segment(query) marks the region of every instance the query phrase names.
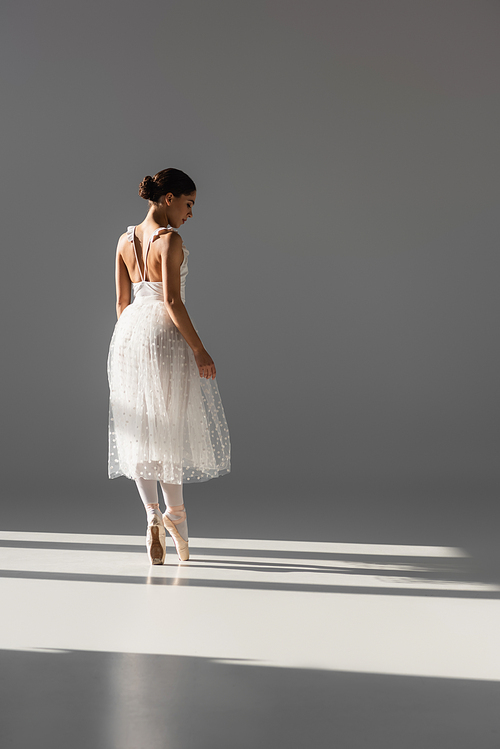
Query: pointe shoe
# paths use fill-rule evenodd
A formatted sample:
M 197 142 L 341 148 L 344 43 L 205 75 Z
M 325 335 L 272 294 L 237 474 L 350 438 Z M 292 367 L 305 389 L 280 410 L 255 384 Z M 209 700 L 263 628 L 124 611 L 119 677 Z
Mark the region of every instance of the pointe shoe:
M 159 516 L 155 515 L 151 519 L 148 524 L 147 530 L 146 541 L 147 550 L 150 562 L 153 565 L 161 565 L 164 563 L 166 552 L 166 536 L 165 529 Z
M 166 511 L 163 515 L 163 522 L 174 542 L 178 556 L 181 561 L 185 561 L 189 560 L 189 550 L 188 541 L 181 536 L 176 526 L 186 520 L 186 512 L 185 510 L 181 512 L 181 517 L 176 521 L 172 521 L 168 516 Z

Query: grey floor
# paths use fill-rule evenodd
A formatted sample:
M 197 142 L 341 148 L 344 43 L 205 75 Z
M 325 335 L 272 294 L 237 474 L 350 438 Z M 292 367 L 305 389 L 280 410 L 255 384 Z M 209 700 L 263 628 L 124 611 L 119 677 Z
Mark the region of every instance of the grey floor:
M 425 747 L 454 747 L 458 749 L 500 746 L 498 716 L 499 684 L 477 681 L 343 673 L 302 669 L 252 668 L 241 665 L 222 665 L 203 659 L 185 657 L 74 652 L 63 655 L 6 651 L 2 655 L 2 698 L 8 709 L 4 712 L 3 746 L 15 748 L 72 746 L 78 749 L 96 748 L 185 747 L 216 749 L 267 747 L 378 747 L 418 749 Z
M 189 502 L 193 560 L 179 566 L 170 546 L 165 567 L 148 567 L 142 537 L 143 517 L 126 482 L 111 482 L 111 493 L 126 491 L 125 508 L 118 522 L 113 513 L 113 497 L 106 507 L 92 499 L 75 503 L 71 520 L 60 513 L 61 505 L 44 502 L 45 512 L 34 510 L 24 522 L 6 512 L 0 538 L 2 618 L 0 633 L 1 745 L 11 749 L 67 747 L 101 749 L 216 749 L 277 746 L 406 749 L 500 749 L 500 646 L 500 580 L 496 539 L 494 487 L 449 491 L 421 487 L 413 496 L 391 487 L 348 495 L 339 491 L 335 511 L 320 502 L 322 524 L 311 512 L 304 515 L 300 501 L 291 502 L 285 518 L 278 500 L 265 525 L 256 521 L 250 496 L 233 511 L 222 490 L 219 502 L 204 503 L 194 494 Z

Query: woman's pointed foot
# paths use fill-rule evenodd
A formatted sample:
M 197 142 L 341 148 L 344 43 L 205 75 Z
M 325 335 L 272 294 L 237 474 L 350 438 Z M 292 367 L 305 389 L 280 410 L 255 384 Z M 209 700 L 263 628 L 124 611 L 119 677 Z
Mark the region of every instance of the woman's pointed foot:
M 148 520 L 146 543 L 149 560 L 152 565 L 163 565 L 166 553 L 166 537 L 165 528 L 162 521 L 161 515 L 158 513 L 151 516 Z
M 189 560 L 189 551 L 187 527 L 187 517 L 185 509 L 180 510 L 176 507 L 175 514 L 167 510 L 163 515 L 163 522 L 166 529 L 172 538 L 175 545 L 178 556 L 181 561 L 185 561 Z

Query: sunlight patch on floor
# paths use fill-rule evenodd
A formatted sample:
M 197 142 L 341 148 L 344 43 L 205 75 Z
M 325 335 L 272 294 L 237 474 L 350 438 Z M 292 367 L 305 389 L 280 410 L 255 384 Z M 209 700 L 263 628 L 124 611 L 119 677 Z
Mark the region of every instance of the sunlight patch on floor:
M 193 554 L 191 562 L 179 565 L 170 545 L 165 566 L 149 567 L 142 537 L 44 533 L 2 532 L 0 536 L 0 592 L 5 613 L 0 629 L 0 649 L 60 651 L 71 650 L 199 656 L 221 662 L 387 674 L 500 680 L 500 652 L 497 634 L 500 627 L 500 600 L 484 595 L 500 593 L 500 587 L 476 581 L 468 572 L 468 557 L 458 548 L 233 539 L 191 539 Z M 176 620 L 175 636 L 169 636 L 168 624 Z

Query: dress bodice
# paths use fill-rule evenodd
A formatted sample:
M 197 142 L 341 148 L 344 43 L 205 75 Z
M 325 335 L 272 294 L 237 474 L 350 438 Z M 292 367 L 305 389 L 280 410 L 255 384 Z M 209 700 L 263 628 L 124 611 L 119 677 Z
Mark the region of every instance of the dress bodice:
M 163 301 L 164 297 L 163 290 L 163 283 L 146 280 L 141 272 L 134 240 L 134 226 L 129 226 L 127 230 L 127 237 L 133 246 L 136 257 L 138 267 L 142 277 L 140 282 L 132 282 L 134 298 L 134 302 L 157 301 Z M 185 302 L 185 295 L 186 277 L 188 273 L 188 252 L 183 241 L 182 246 L 184 257 L 180 269 L 180 292 L 182 301 Z M 154 238 L 162 228 L 167 228 L 172 231 L 178 231 L 169 225 L 166 227 L 161 227 L 154 232 L 150 238 L 146 249 L 144 266 L 146 271 L 147 258 L 151 244 Z

